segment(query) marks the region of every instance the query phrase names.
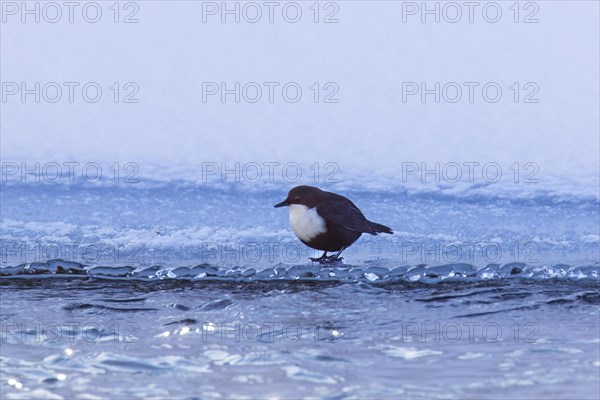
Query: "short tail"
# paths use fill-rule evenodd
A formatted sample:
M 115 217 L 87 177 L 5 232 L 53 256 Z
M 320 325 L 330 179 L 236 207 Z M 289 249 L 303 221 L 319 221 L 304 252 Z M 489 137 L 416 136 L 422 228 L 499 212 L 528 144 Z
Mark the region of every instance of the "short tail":
M 367 232 L 373 235 L 378 235 L 376 234 L 382 233 L 393 234 L 393 233 L 392 229 L 384 225 L 369 221 L 368 222 L 370 229 L 371 227 L 371 232 Z

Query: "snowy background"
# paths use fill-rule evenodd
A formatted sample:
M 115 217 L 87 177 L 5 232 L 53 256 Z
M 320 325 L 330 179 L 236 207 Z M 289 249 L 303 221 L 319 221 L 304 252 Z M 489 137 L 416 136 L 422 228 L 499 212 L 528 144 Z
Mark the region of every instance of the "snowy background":
M 429 9 L 439 6 L 439 24 L 432 13 L 423 15 L 419 2 L 352 2 L 320 3 L 317 24 L 313 2 L 298 2 L 302 15 L 297 24 L 284 20 L 284 2 L 273 10 L 273 23 L 269 23 L 269 8 L 260 4 L 262 18 L 250 24 L 256 9 L 238 2 L 240 23 L 235 23 L 235 15 L 224 15 L 226 23 L 221 22 L 221 3 L 183 2 L 136 2 L 134 7 L 120 3 L 118 19 L 110 2 L 99 2 L 103 14 L 97 23 L 85 22 L 82 5 L 74 9 L 73 24 L 68 21 L 68 7 L 61 7 L 62 16 L 56 24 L 44 21 L 55 17 L 55 9 L 40 7 L 40 23 L 34 23 L 34 15 L 23 15 L 19 3 L 16 11 L 3 2 L 2 45 L 2 161 L 100 162 L 105 167 L 121 161 L 138 163 L 140 177 L 200 181 L 202 162 L 300 162 L 305 176 L 313 162 L 336 162 L 339 180 L 350 180 L 350 174 L 362 173 L 364 182 L 397 182 L 404 163 L 433 163 L 499 162 L 505 183 L 514 181 L 511 166 L 520 162 L 521 179 L 534 170 L 524 170 L 525 162 L 537 164 L 536 185 L 521 184 L 520 190 L 552 190 L 598 197 L 599 101 L 598 4 L 594 2 L 555 2 L 519 3 L 518 17 L 512 3 L 500 1 L 500 20 L 492 24 L 497 9 L 482 3 L 474 9 L 469 23 L 469 8 L 461 5 L 459 22 L 451 23 L 457 11 L 445 3 L 429 3 Z M 263 89 L 262 98 L 254 104 L 229 94 L 224 104 L 218 95 L 203 97 L 203 82 L 225 82 L 228 88 L 256 81 Z M 428 89 L 454 82 L 464 90 L 456 104 L 445 100 L 443 92 L 439 104 L 431 94 L 421 103 L 420 94 L 403 96 L 403 82 L 426 83 Z M 24 104 L 18 94 L 7 94 L 6 82 L 25 83 L 28 88 L 57 81 L 64 91 L 56 104 L 28 95 Z M 87 82 L 96 82 L 102 89 L 102 98 L 94 104 L 83 99 L 81 89 Z M 287 82 L 297 82 L 303 95 L 297 103 L 286 102 L 280 90 Z M 484 99 L 481 88 L 492 81 L 503 90 L 495 104 Z M 323 103 L 334 87 L 323 87 L 330 81 L 337 86 L 336 103 Z M 262 82 L 277 82 L 273 104 Z M 63 82 L 77 82 L 73 103 Z M 136 103 L 123 103 L 125 95 L 137 87 Z M 476 82 L 472 104 L 464 82 Z M 121 89 L 118 104 L 110 87 L 117 81 Z M 317 81 L 321 87 L 317 104 L 311 87 Z M 514 82 L 520 86 L 520 101 L 514 102 Z M 420 183 L 420 175 L 398 183 Z M 295 8 L 288 6 L 286 18 L 294 18 Z M 480 166 L 475 172 L 478 180 L 485 183 Z M 445 98 L 455 98 L 454 88 L 449 87 Z M 86 16 L 93 19 L 96 8 L 87 8 Z M 538 103 L 525 103 L 525 96 L 535 91 L 530 99 Z M 323 23 L 328 15 L 338 23 Z M 122 23 L 128 17 L 138 23 Z M 53 89 L 49 88 L 48 97 L 55 97 Z

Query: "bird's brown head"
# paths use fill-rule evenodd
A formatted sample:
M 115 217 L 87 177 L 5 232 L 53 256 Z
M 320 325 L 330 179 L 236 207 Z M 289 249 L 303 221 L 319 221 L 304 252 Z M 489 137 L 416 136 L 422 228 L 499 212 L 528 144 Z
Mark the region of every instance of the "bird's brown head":
M 308 208 L 312 208 L 318 204 L 323 198 L 324 192 L 318 188 L 310 186 L 302 185 L 303 186 L 298 186 L 290 190 L 286 199 L 283 201 L 275 205 L 274 207 L 278 207 L 289 206 L 294 204 L 298 204 L 306 206 Z

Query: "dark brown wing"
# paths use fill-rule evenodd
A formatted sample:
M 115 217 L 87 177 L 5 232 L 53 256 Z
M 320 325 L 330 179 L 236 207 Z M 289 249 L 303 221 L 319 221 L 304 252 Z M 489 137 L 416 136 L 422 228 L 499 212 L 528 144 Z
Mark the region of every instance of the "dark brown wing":
M 350 201 L 330 200 L 318 204 L 316 208 L 320 216 L 322 216 L 326 221 L 339 227 L 342 227 L 351 231 L 366 233 L 375 234 L 370 222 L 365 217 L 359 209 Z

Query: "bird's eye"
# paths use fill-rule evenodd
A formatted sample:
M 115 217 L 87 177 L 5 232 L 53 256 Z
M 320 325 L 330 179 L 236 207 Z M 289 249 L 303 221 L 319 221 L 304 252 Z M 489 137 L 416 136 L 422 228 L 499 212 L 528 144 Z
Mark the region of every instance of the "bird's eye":
M 294 201 L 299 201 L 300 199 L 299 195 L 298 197 L 297 195 L 294 199 Z

